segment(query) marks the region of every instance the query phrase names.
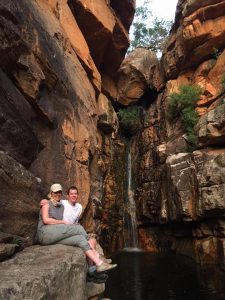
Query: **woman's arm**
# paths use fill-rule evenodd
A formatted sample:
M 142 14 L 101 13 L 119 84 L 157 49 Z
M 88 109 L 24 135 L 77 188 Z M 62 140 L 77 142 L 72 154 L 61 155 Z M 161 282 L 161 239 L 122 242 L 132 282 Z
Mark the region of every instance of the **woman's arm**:
M 46 205 L 42 206 L 41 210 L 41 214 L 43 222 L 46 225 L 63 224 L 69 224 L 68 222 L 61 220 L 57 220 L 49 217 L 49 204 L 44 204 Z
M 40 206 L 40 208 L 45 205 L 48 204 L 48 200 L 46 199 L 42 199 L 39 204 Z

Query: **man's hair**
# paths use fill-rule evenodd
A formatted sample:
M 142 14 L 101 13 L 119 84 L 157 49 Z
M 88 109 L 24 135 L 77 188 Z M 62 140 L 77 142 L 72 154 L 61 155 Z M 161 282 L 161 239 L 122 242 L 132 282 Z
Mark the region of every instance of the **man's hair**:
M 68 196 L 71 190 L 77 190 L 77 194 L 78 192 L 78 188 L 75 186 L 70 186 L 67 191 Z

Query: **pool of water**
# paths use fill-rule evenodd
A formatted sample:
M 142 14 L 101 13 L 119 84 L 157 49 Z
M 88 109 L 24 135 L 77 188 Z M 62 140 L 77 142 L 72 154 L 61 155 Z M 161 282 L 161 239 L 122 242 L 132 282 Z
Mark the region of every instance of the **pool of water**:
M 105 297 L 114 300 L 200 300 L 225 300 L 225 272 L 221 271 L 213 266 L 209 266 L 202 268 L 187 257 L 169 254 L 153 254 L 140 251 L 120 251 L 113 258 L 113 262 L 118 263 L 118 268 L 111 271 L 110 276 L 106 283 Z

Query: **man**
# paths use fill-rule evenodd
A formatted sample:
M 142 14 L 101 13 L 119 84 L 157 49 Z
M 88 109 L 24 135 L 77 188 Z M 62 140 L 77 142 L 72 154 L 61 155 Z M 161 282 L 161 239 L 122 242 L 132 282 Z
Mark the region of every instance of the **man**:
M 77 204 L 78 194 L 78 190 L 75 186 L 71 186 L 68 190 L 67 194 L 68 196 L 68 200 L 61 200 L 62 205 L 63 203 L 64 209 L 63 220 L 66 221 L 67 221 L 73 224 L 77 224 L 81 215 L 82 211 L 82 205 L 78 203 Z
M 63 200 L 59 201 L 63 204 L 64 207 L 63 220 L 73 224 L 77 224 L 80 218 L 82 211 L 82 205 L 79 203 L 77 203 L 78 195 L 78 190 L 76 186 L 72 186 L 68 189 L 67 194 L 67 196 L 68 200 Z M 96 247 L 97 243 L 95 238 L 91 237 L 88 241 L 92 250 L 96 251 Z M 105 260 L 107 263 L 111 263 L 111 259 L 107 259 L 100 255 L 101 259 Z
M 70 223 L 77 224 L 80 218 L 82 211 L 82 205 L 79 203 L 77 203 L 78 195 L 78 190 L 76 186 L 72 186 L 68 189 L 67 193 L 67 196 L 68 200 L 61 200 L 62 205 L 63 203 L 64 209 L 63 220 L 68 222 Z M 96 271 L 96 267 L 94 266 L 90 266 L 90 261 L 89 263 L 89 267 L 87 275 L 87 281 L 91 281 L 97 283 L 103 283 L 107 280 L 108 276 L 107 274 L 97 274 Z M 88 242 L 93 251 L 95 251 L 97 255 L 108 263 L 111 263 L 111 259 L 107 259 L 97 253 L 96 248 L 97 243 L 95 239 L 96 238 L 89 238 Z

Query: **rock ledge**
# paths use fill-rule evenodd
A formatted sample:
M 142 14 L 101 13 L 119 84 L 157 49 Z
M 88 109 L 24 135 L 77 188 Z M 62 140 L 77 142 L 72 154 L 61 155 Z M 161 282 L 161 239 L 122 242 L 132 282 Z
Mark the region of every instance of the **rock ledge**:
M 7 261 L 1 263 L 0 282 L 0 299 L 20 300 L 24 299 L 28 300 L 35 299 L 35 300 L 42 299 L 55 300 L 59 299 L 76 300 L 81 300 L 86 299 L 86 262 L 85 257 L 81 249 L 62 245 L 53 245 L 51 246 L 32 246 L 19 253 L 13 258 Z M 102 292 L 104 289 L 104 284 L 101 284 Z M 92 297 L 95 294 L 93 289 Z

